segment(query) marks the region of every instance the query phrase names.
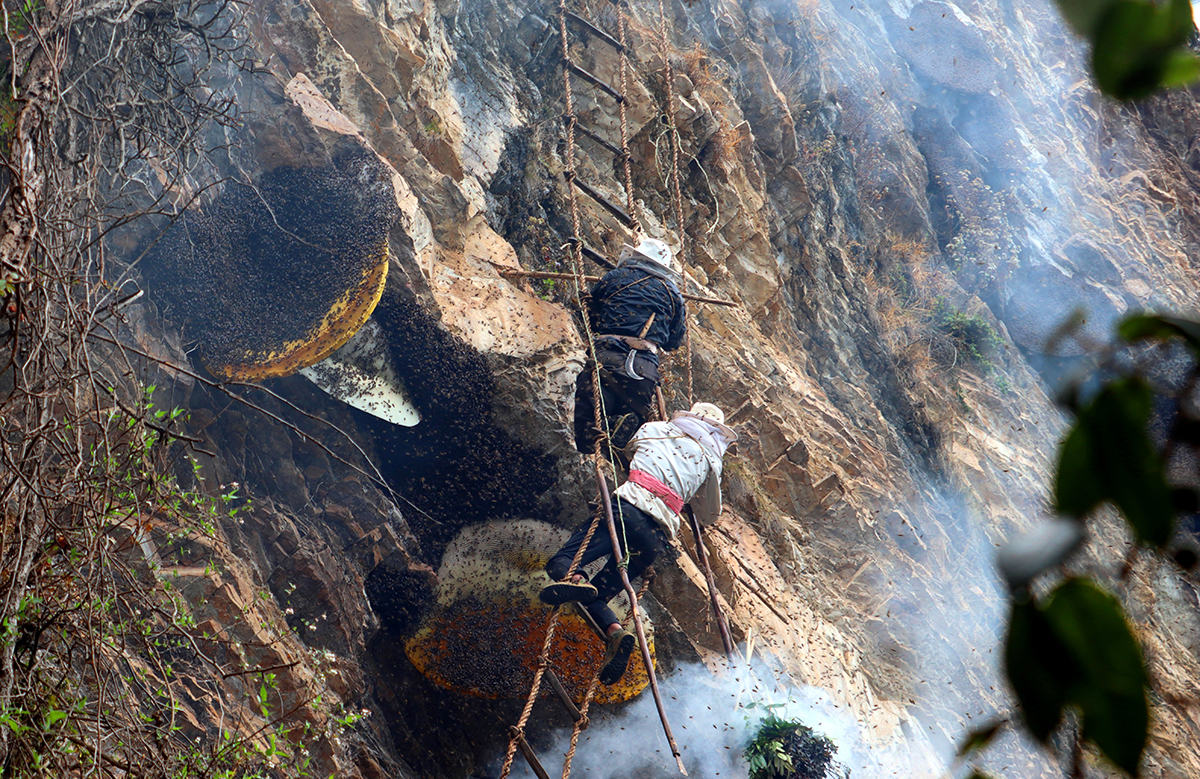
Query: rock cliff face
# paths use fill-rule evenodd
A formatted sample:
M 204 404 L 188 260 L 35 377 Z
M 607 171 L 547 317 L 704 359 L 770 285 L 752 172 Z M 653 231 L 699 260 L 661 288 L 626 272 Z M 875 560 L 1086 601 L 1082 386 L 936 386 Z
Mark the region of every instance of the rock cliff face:
M 637 0 L 629 4 L 627 122 L 634 194 L 645 230 L 685 249 L 693 292 L 736 300 L 738 307 L 690 306 L 690 349 L 668 360 L 667 403 L 677 410 L 692 396 L 720 404 L 743 438 L 725 473 L 726 511 L 707 539 L 736 638 L 774 656 L 793 682 L 823 689 L 857 725 L 865 754 L 854 775 L 935 776 L 957 737 L 1006 701 L 994 671 L 1003 598 L 991 572 L 992 547 L 1044 516 L 1047 475 L 1063 420 L 1048 397 L 1045 381 L 1105 334 L 1120 312 L 1150 306 L 1194 311 L 1198 302 L 1197 96 L 1178 92 L 1132 108 L 1104 101 L 1087 81 L 1085 55 L 1046 2 L 668 2 L 664 12 L 684 224 L 675 219 L 659 7 Z M 226 525 L 221 572 L 185 566 L 189 596 L 208 604 L 214 629 L 251 630 L 238 605 L 260 588 L 270 595 L 253 607 L 297 636 L 238 635 L 236 640 L 285 648 L 258 663 L 277 666 L 283 709 L 317 683 L 341 706 L 373 715 L 313 748 L 321 771 L 346 776 L 491 776 L 520 701 L 483 701 L 437 689 L 408 663 L 402 641 L 432 602 L 432 571 L 459 528 L 498 518 L 538 519 L 568 527 L 583 520 L 594 492 L 588 463 L 570 445 L 571 390 L 585 353 L 572 313 L 570 286 L 504 278 L 502 269 L 570 270 L 571 196 L 565 178 L 558 9 L 551 3 L 478 0 L 259 0 L 248 36 L 266 71 L 245 88 L 244 170 L 260 173 L 305 159 L 319 139 L 353 136 L 391 166 L 400 217 L 391 231 L 389 284 L 375 316 L 388 331 L 424 421 L 412 430 L 392 427 L 335 403 L 299 377 L 276 380 L 256 401 L 294 428 L 193 384 L 172 384 L 216 458 L 202 462 L 210 486 L 238 481 L 253 500 L 243 521 Z M 1200 638 L 1195 581 L 1146 560 L 1128 590 L 1157 680 L 1148 776 L 1200 776 L 1200 728 L 1195 699 Z M 652 590 L 662 673 L 717 657 L 721 642 L 707 614 L 707 591 L 686 540 L 678 559 L 660 562 Z M 626 200 L 620 162 L 595 139 L 578 140 L 578 175 L 615 204 Z M 572 81 L 576 116 L 601 140 L 621 145 L 618 103 L 578 77 Z M 585 242 L 612 255 L 631 232 L 593 199 L 577 196 Z M 621 81 L 616 49 L 574 25 L 569 32 L 575 62 L 611 85 Z M 1004 776 L 1050 775 L 1054 770 L 1011 743 Z M 569 8 L 615 34 L 617 8 L 601 0 L 568 3 Z M 1092 557 L 1115 571 L 1127 540 L 1104 529 Z M 535 746 L 565 722 L 545 703 L 535 717 Z M 1057 326 L 1078 305 L 1086 325 L 1053 343 Z M 217 723 L 199 708 L 198 728 Z

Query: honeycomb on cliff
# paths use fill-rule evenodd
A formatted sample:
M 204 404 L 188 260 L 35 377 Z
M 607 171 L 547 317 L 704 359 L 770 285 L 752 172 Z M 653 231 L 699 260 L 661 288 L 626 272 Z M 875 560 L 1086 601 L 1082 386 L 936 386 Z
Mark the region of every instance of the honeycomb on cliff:
M 549 581 L 542 567 L 567 538 L 567 531 L 535 520 L 492 521 L 464 528 L 446 548 L 438 573 L 435 608 L 422 619 L 415 634 L 405 642 L 405 654 L 422 674 L 442 687 L 482 698 L 523 698 L 528 694 L 543 646 L 550 608 L 538 600 L 538 593 Z M 603 664 L 604 644 L 578 615 L 563 609 L 549 655 L 550 664 L 573 699 L 581 702 L 591 678 Z M 620 702 L 636 696 L 648 685 L 648 676 L 639 653 L 634 652 L 624 677 L 612 686 L 600 686 L 594 699 L 599 704 Z M 628 621 L 628 611 L 624 596 L 618 596 L 610 604 L 624 624 Z M 653 628 L 643 613 L 642 618 L 654 657 Z M 551 695 L 549 684 L 543 684 L 542 697 Z
M 143 266 L 153 295 L 166 302 L 169 313 L 183 324 L 187 338 L 199 342 L 202 361 L 213 374 L 230 380 L 254 380 L 287 375 L 322 360 L 345 343 L 368 318 L 382 294 L 388 266 L 387 235 L 398 214 L 390 171 L 374 156 L 364 151 L 344 155 L 325 168 L 279 168 L 265 173 L 257 184 L 231 183 L 211 205 L 185 212 L 146 256 Z

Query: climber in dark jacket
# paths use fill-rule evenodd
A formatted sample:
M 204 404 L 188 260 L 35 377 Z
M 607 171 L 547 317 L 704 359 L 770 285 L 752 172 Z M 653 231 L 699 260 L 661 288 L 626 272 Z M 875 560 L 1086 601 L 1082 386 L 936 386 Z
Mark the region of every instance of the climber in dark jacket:
M 681 345 L 685 335 L 686 309 L 679 287 L 680 275 L 669 247 L 661 241 L 644 237 L 636 247 L 625 244 L 620 254 L 618 267 L 608 272 L 591 290 L 588 311 L 600 373 L 603 408 L 614 444 L 620 448 L 643 423 L 651 419 L 656 387 L 661 383 L 658 365 L 660 350 L 673 351 Z M 593 451 L 597 435 L 593 398 L 593 363 L 589 360 L 576 382 L 574 425 L 577 451 L 588 454 Z

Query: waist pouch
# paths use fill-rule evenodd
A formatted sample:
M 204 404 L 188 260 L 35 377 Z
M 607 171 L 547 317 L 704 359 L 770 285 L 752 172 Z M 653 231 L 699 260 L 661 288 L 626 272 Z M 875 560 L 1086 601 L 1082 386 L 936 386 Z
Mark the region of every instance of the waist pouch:
M 600 367 L 609 373 L 631 380 L 646 380 L 658 385 L 661 379 L 657 362 L 657 356 L 652 353 L 630 348 L 625 342 L 607 340 L 596 342 L 596 354 Z

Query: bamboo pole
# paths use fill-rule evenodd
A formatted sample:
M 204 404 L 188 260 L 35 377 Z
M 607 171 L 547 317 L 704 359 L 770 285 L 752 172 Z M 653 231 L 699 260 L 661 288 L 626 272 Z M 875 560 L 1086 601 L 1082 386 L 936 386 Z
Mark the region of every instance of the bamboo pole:
M 669 421 L 664 397 L 662 391 L 661 386 L 656 386 L 655 389 L 657 405 L 661 420 L 664 421 Z
M 515 278 L 549 279 L 560 280 L 571 280 L 575 278 L 574 274 L 567 273 L 540 271 L 529 271 L 504 268 L 497 270 L 501 276 Z M 732 307 L 740 307 L 739 303 L 718 298 L 701 296 L 688 293 L 681 293 L 683 298 L 699 302 Z M 585 275 L 580 277 L 582 281 L 591 282 L 599 281 L 601 276 Z
M 689 776 L 681 758 L 681 753 L 674 739 L 664 708 L 655 673 L 653 660 L 640 618 L 636 593 L 631 584 L 625 567 L 621 564 L 623 558 L 614 520 L 609 490 L 597 459 L 595 463 L 595 474 L 600 491 L 613 550 L 612 555 L 630 603 L 630 614 L 633 621 L 652 692 L 668 743 L 682 775 Z
M 727 620 L 719 604 L 718 595 L 715 579 L 708 557 L 703 538 L 700 524 L 690 506 L 685 505 L 684 509 L 688 516 L 692 531 L 694 535 L 697 549 L 697 555 L 702 565 L 706 578 L 711 604 L 721 637 L 727 658 L 731 663 L 734 659 L 735 653 Z

